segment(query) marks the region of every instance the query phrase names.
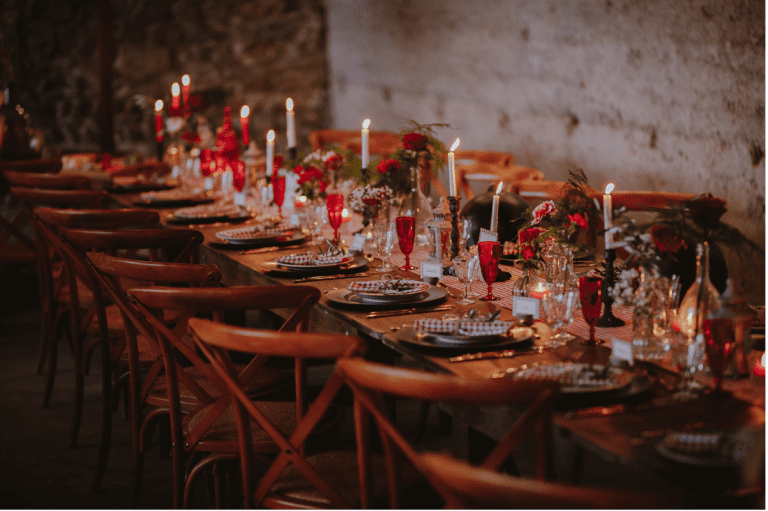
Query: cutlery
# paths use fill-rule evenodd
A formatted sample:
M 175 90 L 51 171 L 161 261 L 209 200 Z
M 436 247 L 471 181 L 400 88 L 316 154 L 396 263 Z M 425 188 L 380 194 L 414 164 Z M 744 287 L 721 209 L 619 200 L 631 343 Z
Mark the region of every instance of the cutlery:
M 453 309 L 453 305 L 440 305 L 442 306 L 427 308 L 414 308 L 389 311 L 375 311 L 370 313 L 365 317 L 370 319 L 412 314 L 444 311 Z
M 241 255 L 247 255 L 277 251 L 287 247 L 280 247 L 274 246 L 273 247 L 257 248 L 259 249 L 242 250 L 238 253 Z M 295 248 L 293 247 L 288 247 L 289 248 Z
M 602 407 L 593 407 L 569 412 L 565 415 L 567 419 L 577 419 L 595 417 L 609 416 L 651 410 L 668 406 L 680 401 L 678 399 L 669 397 L 655 399 L 647 403 L 635 405 L 619 404 Z
M 327 280 L 346 278 L 348 278 L 374 276 L 377 274 L 373 273 L 369 273 L 364 273 L 341 274 L 317 276 L 304 278 L 292 280 L 292 283 L 300 283 Z
M 449 287 L 441 281 L 437 282 L 437 287 L 443 288 L 446 292 L 451 298 L 457 298 L 457 294 L 456 296 Z
M 496 351 L 488 352 L 481 352 L 457 356 L 449 358 L 449 362 L 459 362 L 495 358 L 504 358 L 513 357 L 518 355 L 535 354 L 541 353 L 549 348 L 545 346 L 536 346 L 536 347 L 525 349 Z
M 646 430 L 641 432 L 640 437 L 630 439 L 630 445 L 637 446 L 644 444 L 645 440 L 661 438 L 674 431 L 687 431 L 705 428 L 710 426 L 711 423 L 704 421 L 699 421 L 686 424 L 680 427 L 660 429 L 656 430 Z

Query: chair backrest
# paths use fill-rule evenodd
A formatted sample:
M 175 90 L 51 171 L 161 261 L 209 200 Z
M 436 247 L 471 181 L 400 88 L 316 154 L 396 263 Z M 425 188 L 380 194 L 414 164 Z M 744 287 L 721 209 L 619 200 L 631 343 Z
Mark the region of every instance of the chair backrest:
M 134 251 L 142 249 L 159 250 L 164 250 L 172 262 L 197 262 L 199 258 L 199 247 L 205 236 L 199 231 L 179 228 L 180 229 L 139 229 L 121 230 L 89 229 L 63 229 L 62 234 L 69 242 L 83 250 L 114 251 L 119 250 Z
M 77 208 L 106 209 L 110 202 L 109 196 L 105 191 L 89 190 L 68 190 L 46 189 L 23 187 L 11 187 L 11 193 L 24 204 L 30 208 L 43 205 L 48 206 L 64 208 Z
M 543 174 L 539 170 L 528 167 L 510 165 L 506 166 L 492 163 L 479 162 L 469 165 L 457 165 L 458 182 L 460 190 L 464 192 L 465 196 L 470 199 L 475 195 L 470 182 L 479 181 L 490 184 L 496 184 L 499 180 L 504 183 L 503 189 L 512 193 L 518 193 L 519 189 L 519 183 L 530 180 L 539 180 L 543 179 Z
M 111 173 L 112 177 L 122 177 L 143 175 L 146 176 L 150 176 L 154 174 L 164 175 L 170 173 L 171 169 L 170 165 L 164 162 L 151 161 L 147 162 L 143 162 L 131 165 L 127 165 Z
M 614 190 L 611 194 L 613 208 L 625 207 L 629 211 L 644 211 L 654 209 L 664 209 L 673 206 L 678 206 L 694 198 L 697 194 L 655 191 L 618 191 Z M 602 202 L 602 192 L 596 191 L 591 195 Z
M 457 509 L 636 509 L 675 509 L 680 507 L 681 499 L 675 496 L 666 496 L 622 490 L 616 490 L 580 487 L 541 481 L 528 480 L 501 474 L 487 469 L 473 466 L 444 454 L 434 453 L 421 454 L 422 468 L 437 481 L 447 502 L 446 507 Z
M 131 226 L 136 227 L 149 228 L 158 225 L 160 220 L 159 214 L 155 211 L 139 208 L 118 209 L 110 210 L 83 210 L 61 209 L 43 206 L 35 209 L 35 214 L 45 222 L 60 228 L 117 229 Z
M 342 150 L 350 150 L 359 154 L 361 151 L 361 134 L 360 130 L 347 130 L 323 129 L 310 132 L 309 139 L 313 150 L 323 150 L 333 146 L 337 146 Z M 371 131 L 369 134 L 369 154 L 386 157 L 392 154 L 400 145 L 401 141 L 400 137 L 395 133 L 380 131 Z
M 57 189 L 60 190 L 82 190 L 91 188 L 91 181 L 88 177 L 72 174 L 35 173 L 9 170 L 4 171 L 5 179 L 13 186 L 32 188 Z
M 515 158 L 511 153 L 483 150 L 472 150 L 458 149 L 455 151 L 456 165 L 472 165 L 476 163 L 481 163 L 495 165 L 504 167 L 514 165 Z
M 31 173 L 56 173 L 60 171 L 62 167 L 62 160 L 59 158 L 52 158 L 50 159 L 16 160 L 14 161 L 0 161 L 0 171 L 8 170 L 12 170 Z
M 498 469 L 519 443 L 532 431 L 536 430 L 538 434 L 538 462 L 537 477 L 544 480 L 548 471 L 547 463 L 551 431 L 551 402 L 558 392 L 554 382 L 521 382 L 508 379 L 470 379 L 448 374 L 439 374 L 378 364 L 358 358 L 348 358 L 338 361 L 338 367 L 355 396 L 355 421 L 357 432 L 358 444 L 363 444 L 362 452 L 367 452 L 368 433 L 366 429 L 368 415 L 373 416 L 383 443 L 388 475 L 390 504 L 397 508 L 398 490 L 395 446 L 416 468 L 421 470 L 420 455 L 391 421 L 385 404 L 385 396 L 391 396 L 437 402 L 448 402 L 475 405 L 512 405 L 525 406 L 526 410 L 480 465 L 491 470 Z M 361 488 L 369 488 L 371 470 L 370 466 L 362 466 L 360 472 Z M 436 490 L 440 491 L 440 485 L 430 480 Z
M 295 357 L 302 360 L 312 358 L 339 358 L 343 356 L 363 355 L 366 343 L 360 338 L 341 334 L 315 333 L 287 333 L 234 327 L 194 318 L 188 324 L 198 347 L 209 359 L 236 408 L 240 449 L 242 462 L 244 487 L 249 488 L 249 469 L 251 454 L 250 421 L 257 423 L 279 447 L 280 453 L 262 478 L 254 496 L 254 503 L 258 506 L 270 500 L 270 492 L 275 482 L 289 464 L 293 464 L 334 508 L 349 508 L 353 507 L 306 459 L 304 453 L 304 442 L 329 408 L 331 402 L 343 385 L 343 380 L 336 368 L 331 375 L 305 415 L 300 418 L 294 430 L 288 434 L 283 433 L 246 394 L 242 383 L 232 365 L 228 352 L 236 351 L 259 355 L 274 355 Z M 278 502 L 282 505 L 303 505 L 282 496 Z

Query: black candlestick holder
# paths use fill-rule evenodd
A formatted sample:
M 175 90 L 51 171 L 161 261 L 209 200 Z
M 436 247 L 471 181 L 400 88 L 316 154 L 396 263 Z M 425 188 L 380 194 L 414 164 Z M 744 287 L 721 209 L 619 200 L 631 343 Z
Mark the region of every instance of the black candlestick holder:
M 458 218 L 460 197 L 447 196 L 449 204 L 449 210 L 451 214 L 451 230 L 450 234 L 451 246 L 451 261 L 459 255 L 459 248 L 458 244 L 459 240 L 459 225 Z M 444 268 L 444 275 L 455 275 L 455 271 L 452 264 Z
M 288 155 L 288 160 L 295 160 L 297 157 L 297 148 L 295 147 L 289 147 L 287 151 Z
M 595 326 L 602 327 L 618 327 L 626 325 L 624 321 L 614 316 L 612 312 L 612 305 L 614 301 L 610 293 L 614 283 L 614 273 L 613 264 L 616 257 L 616 253 L 615 249 L 605 249 L 605 256 L 606 264 L 605 277 L 602 289 L 602 301 L 604 305 L 603 313 Z
M 164 145 L 162 141 L 157 141 L 156 144 L 157 157 L 159 162 L 162 162 L 164 157 L 165 152 L 164 149 Z

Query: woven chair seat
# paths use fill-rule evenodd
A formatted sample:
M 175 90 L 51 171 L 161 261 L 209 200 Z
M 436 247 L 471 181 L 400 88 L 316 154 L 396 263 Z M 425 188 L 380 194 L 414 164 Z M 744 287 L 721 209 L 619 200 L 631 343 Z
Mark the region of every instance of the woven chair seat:
M 258 401 L 255 405 L 263 410 L 265 416 L 285 435 L 289 435 L 296 427 L 296 403 L 283 401 Z M 238 439 L 235 411 L 230 404 L 224 411 L 213 423 L 201 437 L 200 442 L 232 442 L 236 447 Z M 182 422 L 182 430 L 185 437 L 199 424 L 214 405 L 206 405 L 186 415 Z M 272 443 L 271 437 L 253 421 L 250 420 L 252 440 L 254 444 Z

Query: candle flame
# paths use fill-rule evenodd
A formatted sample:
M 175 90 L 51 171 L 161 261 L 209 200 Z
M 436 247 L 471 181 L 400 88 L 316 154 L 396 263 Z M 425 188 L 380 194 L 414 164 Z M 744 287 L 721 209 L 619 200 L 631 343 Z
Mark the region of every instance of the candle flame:
M 182 83 L 185 87 L 186 86 L 190 85 L 190 79 L 189 75 L 185 74 L 182 78 Z
M 455 142 L 453 144 L 450 149 L 451 152 L 455 151 L 458 147 L 460 143 L 460 139 L 458 137 Z
M 267 135 L 267 141 L 269 142 L 273 142 L 275 139 L 275 134 L 274 130 L 270 130 Z
M 250 111 L 248 106 L 246 105 L 244 105 L 241 109 L 240 113 L 240 117 L 243 118 L 245 118 L 249 116 Z
M 496 190 L 495 195 L 499 195 L 500 194 L 502 190 L 503 182 L 499 182 L 499 183 Z
M 609 183 L 606 187 L 605 190 L 605 194 L 609 194 L 613 191 L 615 187 L 613 183 Z
M 289 97 L 286 101 L 286 107 L 288 111 L 293 111 L 293 100 L 290 98 Z
M 368 129 L 370 125 L 370 119 L 365 119 L 362 125 L 363 129 Z
M 163 108 L 163 101 L 161 100 L 157 100 L 155 104 L 155 110 L 156 112 L 160 112 Z
M 180 93 L 180 87 L 178 83 L 176 82 L 175 81 L 172 85 L 172 95 L 174 96 L 178 96 Z
M 344 218 L 345 218 L 349 216 L 349 212 L 347 208 L 343 208 L 341 216 Z

